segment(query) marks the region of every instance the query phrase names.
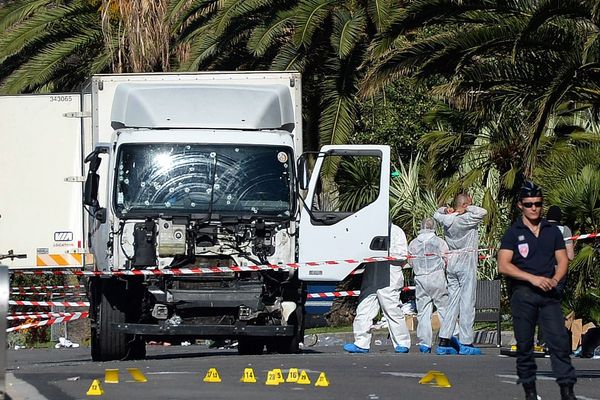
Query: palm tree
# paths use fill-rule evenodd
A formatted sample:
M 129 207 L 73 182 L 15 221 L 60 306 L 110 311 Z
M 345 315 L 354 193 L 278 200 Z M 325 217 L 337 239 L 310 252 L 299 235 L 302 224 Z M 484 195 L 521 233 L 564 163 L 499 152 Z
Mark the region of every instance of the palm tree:
M 37 91 L 59 91 L 72 90 L 91 73 L 105 70 L 111 57 L 105 50 L 98 7 L 88 1 L 80 0 L 58 3 L 54 0 L 37 0 L 35 1 L 15 1 L 9 2 L 0 8 L 0 31 L 2 35 L 0 39 L 0 91 L 6 94 Z
M 473 112 L 481 120 L 496 119 L 504 113 L 519 110 L 522 125 L 527 126 L 527 147 L 524 173 L 530 177 L 535 165 L 537 151 L 549 119 L 564 104 L 592 109 L 596 118 L 600 109 L 600 38 L 597 33 L 600 28 L 600 13 L 597 0 L 541 0 L 509 1 L 475 0 L 469 1 L 447 0 L 415 0 L 381 33 L 371 47 L 371 54 L 378 59 L 367 75 L 363 87 L 363 94 L 370 94 L 398 76 L 408 75 L 421 79 L 437 78 L 440 82 L 433 92 L 458 110 Z
M 355 126 L 356 118 L 356 94 L 363 72 L 360 68 L 364 61 L 369 41 L 387 26 L 392 10 L 400 8 L 401 2 L 396 0 L 365 0 L 353 1 L 331 0 L 234 0 L 189 2 L 181 0 L 172 3 L 169 15 L 176 21 L 172 26 L 181 32 L 175 44 L 186 49 L 187 60 L 180 67 L 185 70 L 210 69 L 253 69 L 264 67 L 273 70 L 298 70 L 304 74 L 305 115 L 307 122 L 305 138 L 309 148 L 316 149 L 318 145 L 346 143 Z M 335 165 L 329 172 L 334 173 Z
M 554 143 L 554 151 L 543 161 L 535 172 L 536 179 L 543 184 L 546 191 L 545 200 L 550 204 L 560 206 L 564 213 L 563 223 L 572 228 L 574 233 L 585 233 L 598 232 L 600 228 L 600 161 L 597 156 L 600 150 L 599 130 L 592 133 L 578 130 Z M 598 300 L 600 295 L 600 269 L 600 242 L 596 240 L 576 242 L 576 256 L 569 266 L 569 287 L 567 301 L 571 309 L 575 309 L 577 316 L 600 322 L 600 309 Z
M 0 92 L 8 94 L 26 92 L 76 91 L 82 82 L 94 73 L 160 71 L 169 69 L 170 54 L 169 45 L 169 29 L 165 22 L 166 1 L 138 0 L 13 0 L 0 7 Z

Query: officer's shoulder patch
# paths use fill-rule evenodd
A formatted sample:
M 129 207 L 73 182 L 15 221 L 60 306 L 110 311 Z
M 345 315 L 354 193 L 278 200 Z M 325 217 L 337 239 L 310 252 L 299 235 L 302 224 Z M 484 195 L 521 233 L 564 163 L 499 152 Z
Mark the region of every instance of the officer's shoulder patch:
M 523 241 L 525 240 L 525 236 L 523 235 L 519 235 L 518 238 L 519 241 Z

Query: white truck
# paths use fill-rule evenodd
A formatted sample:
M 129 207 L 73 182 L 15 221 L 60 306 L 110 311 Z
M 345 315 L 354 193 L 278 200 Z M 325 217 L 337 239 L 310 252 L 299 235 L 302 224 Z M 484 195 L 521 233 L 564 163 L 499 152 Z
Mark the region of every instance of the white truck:
M 301 76 L 293 72 L 185 73 L 94 75 L 79 94 L 0 96 L 0 252 L 26 253 L 27 258 L 3 261 L 13 268 L 82 264 L 83 268 L 100 271 L 153 270 L 157 274 L 137 276 L 99 276 L 88 279 L 91 327 L 91 350 L 94 361 L 144 357 L 146 340 L 154 338 L 236 338 L 240 354 L 258 354 L 265 350 L 287 353 L 298 351 L 303 334 L 307 282 L 339 282 L 358 266 L 355 262 L 324 263 L 319 261 L 346 260 L 388 255 L 390 154 L 388 146 L 326 146 L 317 154 L 309 183 L 306 158 L 302 154 Z M 376 177 L 370 201 L 340 208 L 346 168 L 358 162 L 370 164 Z M 210 274 L 172 275 L 159 272 L 190 267 L 219 267 L 221 272 Z M 249 271 L 238 268 L 248 265 L 280 265 L 266 270 Z

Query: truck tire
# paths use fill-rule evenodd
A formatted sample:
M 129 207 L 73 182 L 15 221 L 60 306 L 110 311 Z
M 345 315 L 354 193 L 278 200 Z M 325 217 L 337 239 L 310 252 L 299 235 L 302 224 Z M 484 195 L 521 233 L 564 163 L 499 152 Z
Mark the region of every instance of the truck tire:
M 262 354 L 264 349 L 265 343 L 263 338 L 257 337 L 240 337 L 238 340 L 238 354 L 243 355 L 258 355 Z
M 91 353 L 93 361 L 104 361 L 130 359 L 139 359 L 145 357 L 145 342 L 139 338 L 135 338 L 131 335 L 120 333 L 113 329 L 112 324 L 128 322 L 128 314 L 136 314 L 136 296 L 128 296 L 134 293 L 128 293 L 125 282 L 114 279 L 103 280 L 99 279 L 92 283 L 91 309 L 94 320 L 91 331 Z
M 289 319 L 288 324 L 294 326 L 294 336 L 277 337 L 275 340 L 275 347 L 277 352 L 281 354 L 294 354 L 300 352 L 300 343 L 302 343 L 304 338 L 304 326 L 303 322 L 304 318 L 304 307 L 299 305 Z

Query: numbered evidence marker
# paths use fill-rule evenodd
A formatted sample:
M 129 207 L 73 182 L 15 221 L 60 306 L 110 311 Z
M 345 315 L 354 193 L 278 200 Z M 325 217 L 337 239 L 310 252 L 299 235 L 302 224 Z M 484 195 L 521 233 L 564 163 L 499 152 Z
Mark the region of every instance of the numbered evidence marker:
M 297 368 L 290 368 L 288 374 L 287 379 L 286 377 L 286 382 L 291 383 L 296 382 L 298 381 L 299 373 Z
M 330 382 L 326 376 L 325 372 L 321 372 L 315 384 L 315 387 L 328 387 Z
M 276 374 L 273 370 L 269 370 L 267 374 L 267 379 L 265 383 L 267 385 L 279 385 L 279 382 L 276 376 Z
M 98 379 L 94 379 L 91 385 L 86 394 L 88 396 L 99 396 L 104 394 L 104 392 L 100 384 L 100 380 Z
M 243 374 L 242 379 L 241 377 L 240 382 L 247 383 L 256 383 L 256 380 L 254 372 L 252 368 L 245 368 Z
M 300 371 L 300 375 L 296 383 L 299 384 L 311 385 L 311 382 L 305 370 Z
M 283 377 L 283 374 L 281 369 L 277 368 L 272 370 L 275 374 L 275 376 L 278 382 L 280 383 L 284 383 L 285 381 Z
M 215 368 L 210 368 L 206 374 L 203 380 L 205 382 L 213 383 L 217 383 L 221 382 L 221 379 L 218 372 Z

